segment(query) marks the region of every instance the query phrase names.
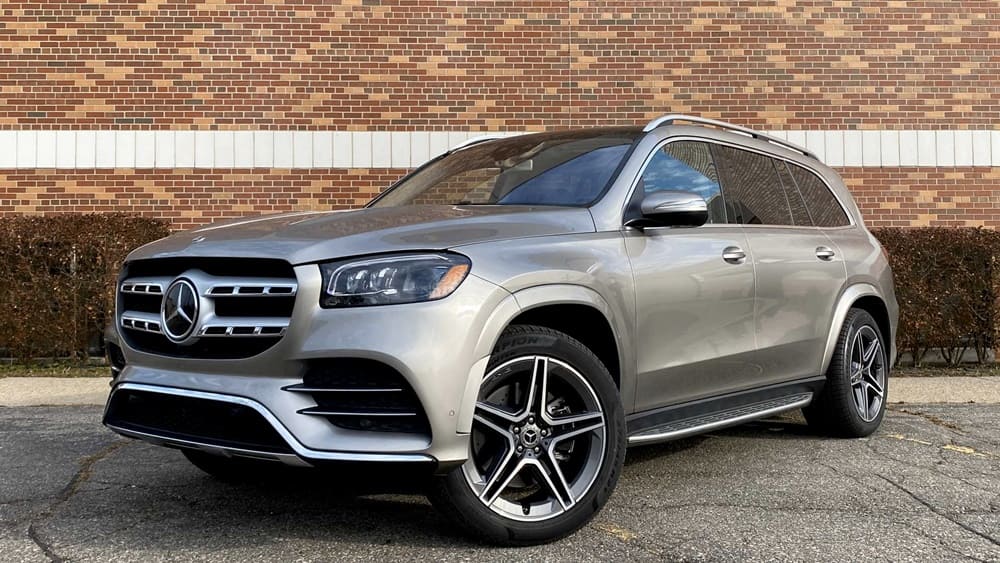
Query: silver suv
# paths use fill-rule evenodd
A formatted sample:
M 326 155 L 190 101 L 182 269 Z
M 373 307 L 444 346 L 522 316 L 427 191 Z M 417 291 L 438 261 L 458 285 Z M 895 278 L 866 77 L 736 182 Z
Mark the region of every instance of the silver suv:
M 116 319 L 107 336 L 115 379 L 103 423 L 120 434 L 179 449 L 198 467 L 223 479 L 247 475 L 274 461 L 301 467 L 364 461 L 407 471 L 427 468 L 432 502 L 461 528 L 489 542 L 520 545 L 549 541 L 571 533 L 589 521 L 608 499 L 621 473 L 626 446 L 663 442 L 799 408 L 811 425 L 829 434 L 856 438 L 876 431 L 884 414 L 897 314 L 890 267 L 838 175 L 803 148 L 748 129 L 696 117 L 668 115 L 644 126 L 562 131 L 466 142 L 414 171 L 358 211 L 296 213 L 239 220 L 181 233 L 142 247 L 129 255 L 118 282 Z

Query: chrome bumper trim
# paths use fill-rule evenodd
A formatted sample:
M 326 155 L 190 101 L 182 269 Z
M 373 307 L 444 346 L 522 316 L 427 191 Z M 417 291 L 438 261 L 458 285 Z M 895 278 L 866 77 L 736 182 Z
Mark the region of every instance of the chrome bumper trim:
M 113 388 L 108 404 L 115 393 L 121 390 L 133 390 L 224 402 L 242 405 L 253 409 L 266 419 L 292 449 L 296 455 L 263 452 L 226 447 L 123 429 L 106 424 L 110 429 L 123 435 L 155 443 L 168 444 L 199 449 L 236 456 L 278 459 L 286 463 L 293 460 L 279 458 L 298 458 L 307 465 L 312 460 L 359 462 L 382 462 L 437 463 L 434 458 L 425 454 L 405 454 L 327 451 L 310 449 L 300 443 L 266 407 L 256 401 L 244 397 L 154 385 L 134 383 L 122 383 Z

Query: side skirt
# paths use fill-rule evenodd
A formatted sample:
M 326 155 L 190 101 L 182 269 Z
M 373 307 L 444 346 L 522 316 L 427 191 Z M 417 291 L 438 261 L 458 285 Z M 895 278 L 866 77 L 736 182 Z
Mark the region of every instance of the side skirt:
M 671 406 L 633 414 L 626 418 L 629 445 L 647 444 L 678 439 L 738 424 L 807 406 L 822 388 L 825 381 L 824 375 L 794 381 Z

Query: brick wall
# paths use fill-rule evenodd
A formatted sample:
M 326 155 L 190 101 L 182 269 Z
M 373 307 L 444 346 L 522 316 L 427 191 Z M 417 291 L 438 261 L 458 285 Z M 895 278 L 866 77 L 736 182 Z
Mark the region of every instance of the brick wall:
M 27 141 L 0 145 L 0 205 L 0 214 L 129 209 L 172 218 L 178 227 L 200 224 L 222 216 L 357 204 L 415 163 L 416 157 L 386 170 L 314 160 L 304 169 L 294 163 L 241 169 L 237 160 L 152 168 L 135 159 L 126 167 L 96 169 L 97 162 L 55 170 L 57 159 L 42 159 L 43 136 L 21 135 L 29 130 L 147 130 L 183 132 L 212 130 L 377 131 L 512 131 L 642 122 L 665 111 L 694 113 L 770 130 L 815 131 L 990 131 L 1000 130 L 1000 2 L 975 0 L 629 1 L 538 0 L 512 1 L 243 0 L 194 2 L 162 0 L 9 0 L 0 4 L 0 130 L 17 131 L 16 139 L 30 139 L 35 156 L 21 160 Z M 1000 219 L 995 193 L 999 161 L 976 167 L 955 160 L 944 166 L 902 166 L 899 159 L 845 165 L 843 172 L 871 224 L 996 224 Z M 1000 156 L 1000 134 L 975 146 Z

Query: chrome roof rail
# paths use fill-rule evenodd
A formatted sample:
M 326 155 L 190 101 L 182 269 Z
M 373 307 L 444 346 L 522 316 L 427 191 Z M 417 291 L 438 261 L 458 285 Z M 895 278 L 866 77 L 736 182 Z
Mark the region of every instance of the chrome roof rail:
M 448 153 L 450 153 L 458 151 L 473 145 L 488 141 L 504 138 L 504 136 L 500 134 L 486 134 L 484 135 L 476 136 L 459 143 L 448 150 Z
M 681 114 L 668 114 L 653 119 L 643 128 L 643 132 L 649 132 L 663 125 L 673 125 L 677 120 L 696 124 L 707 125 L 730 131 L 741 133 L 756 139 L 767 141 L 803 154 L 808 157 L 819 160 L 815 154 L 803 147 L 779 138 L 775 137 L 744 127 L 717 120 Z

